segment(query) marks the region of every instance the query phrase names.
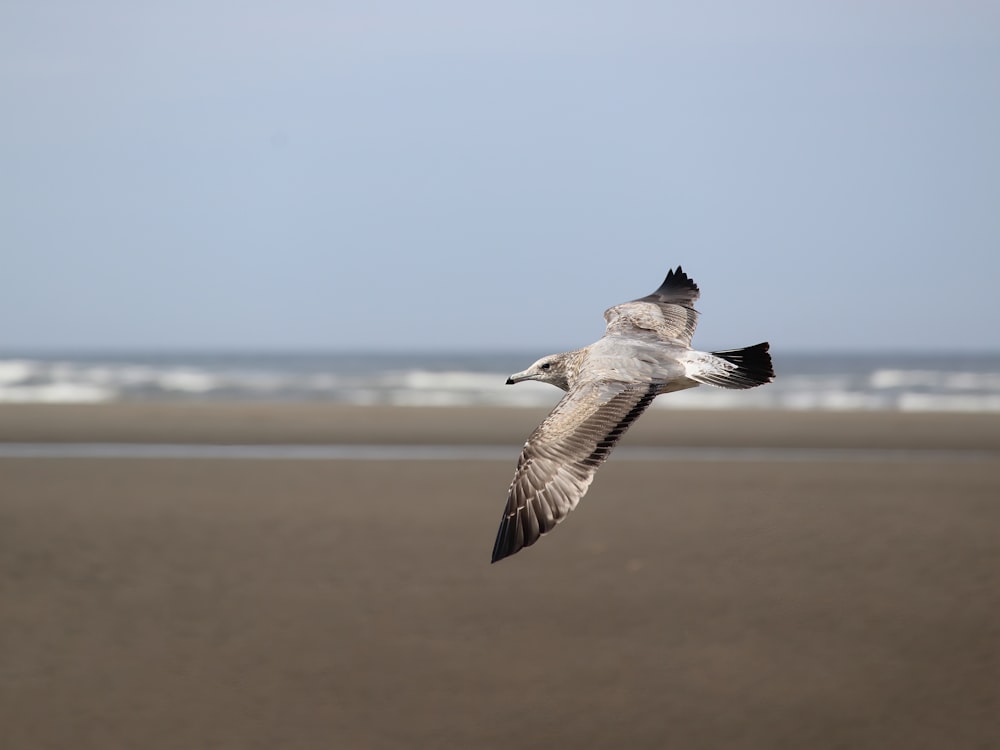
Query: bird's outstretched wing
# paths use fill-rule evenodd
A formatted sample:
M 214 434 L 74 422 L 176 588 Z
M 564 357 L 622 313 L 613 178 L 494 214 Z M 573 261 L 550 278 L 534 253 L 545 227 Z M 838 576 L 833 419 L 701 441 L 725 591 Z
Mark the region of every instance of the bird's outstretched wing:
M 620 438 L 657 395 L 657 385 L 650 383 L 633 384 L 601 381 L 587 383 L 569 392 L 528 439 L 521 452 L 492 554 L 492 563 L 502 559 L 537 541 L 541 536 L 550 531 L 575 507 L 588 488 L 598 467 L 605 461 Z
M 611 307 L 603 313 L 607 323 L 605 336 L 623 336 L 639 338 L 649 338 L 689 346 L 696 326 L 698 313 L 693 306 L 700 295 L 699 287 L 678 266 L 676 270 L 669 271 L 664 281 L 656 291 L 642 298 Z

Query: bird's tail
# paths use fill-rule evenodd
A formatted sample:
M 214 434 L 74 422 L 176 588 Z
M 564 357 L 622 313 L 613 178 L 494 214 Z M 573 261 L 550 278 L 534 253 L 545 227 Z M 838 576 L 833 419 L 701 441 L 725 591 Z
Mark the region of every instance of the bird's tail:
M 708 353 L 695 352 L 684 362 L 687 377 L 700 383 L 731 389 L 747 389 L 770 382 L 775 378 L 768 342 L 763 342 L 746 348 Z

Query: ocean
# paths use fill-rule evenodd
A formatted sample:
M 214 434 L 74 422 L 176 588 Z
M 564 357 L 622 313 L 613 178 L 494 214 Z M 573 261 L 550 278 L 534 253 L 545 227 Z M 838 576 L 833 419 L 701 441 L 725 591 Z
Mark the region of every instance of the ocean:
M 364 405 L 447 406 L 483 405 L 538 406 L 553 405 L 561 395 L 555 388 L 534 382 L 505 386 L 506 375 L 523 369 L 546 352 L 453 354 L 375 353 L 124 353 L 0 354 L 0 402 L 80 403 L 154 401 L 322 401 Z M 773 352 L 777 381 L 747 392 L 701 387 L 656 399 L 654 407 L 680 409 L 754 409 L 864 411 L 919 411 L 1000 412 L 1000 352 L 955 354 L 789 353 Z

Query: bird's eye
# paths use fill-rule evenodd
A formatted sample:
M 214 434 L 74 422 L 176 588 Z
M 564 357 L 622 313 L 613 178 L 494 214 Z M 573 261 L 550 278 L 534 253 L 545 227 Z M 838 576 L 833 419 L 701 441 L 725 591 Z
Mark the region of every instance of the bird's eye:
M 551 367 L 551 363 L 546 362 L 540 365 L 540 369 L 545 370 L 549 370 Z

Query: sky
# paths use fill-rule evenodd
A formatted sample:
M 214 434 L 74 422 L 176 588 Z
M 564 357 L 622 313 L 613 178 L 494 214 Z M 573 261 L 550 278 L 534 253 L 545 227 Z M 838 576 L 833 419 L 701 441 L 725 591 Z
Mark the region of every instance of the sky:
M 699 349 L 738 347 L 766 339 L 782 351 L 994 350 L 1000 343 L 1000 2 L 857 1 L 817 2 L 355 2 L 179 0 L 169 3 L 10 0 L 0 9 L 0 350 L 566 350 L 600 337 L 605 307 L 653 292 L 670 268 L 680 264 L 701 286 Z

